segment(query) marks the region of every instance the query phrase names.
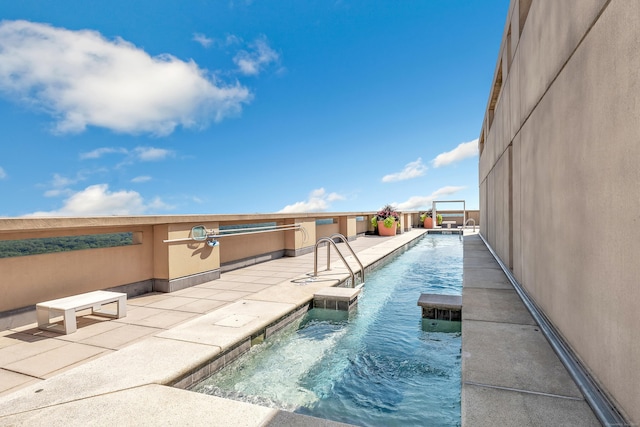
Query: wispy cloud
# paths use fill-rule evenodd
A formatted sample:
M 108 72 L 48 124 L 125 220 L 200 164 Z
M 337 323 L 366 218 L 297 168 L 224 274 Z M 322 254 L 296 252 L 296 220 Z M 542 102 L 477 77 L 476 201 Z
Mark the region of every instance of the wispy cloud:
M 214 40 L 214 39 L 209 38 L 204 35 L 205 34 L 198 33 L 194 33 L 193 38 L 193 40 L 200 44 L 204 47 L 207 48 L 213 44 Z
M 156 198 L 147 204 L 138 192 L 125 190 L 112 192 L 109 189 L 107 184 L 98 184 L 87 187 L 83 190 L 75 193 L 64 201 L 64 206 L 57 210 L 36 212 L 24 216 L 31 217 L 75 216 L 120 215 L 138 215 L 143 214 L 151 210 L 170 210 L 172 207 L 163 203 L 161 199 Z
M 151 147 L 136 147 L 134 150 L 135 156 L 141 161 L 157 161 L 162 160 L 169 156 L 173 155 L 173 151 L 170 150 Z
M 242 43 L 242 39 L 240 37 L 233 35 L 230 34 L 226 35 L 224 39 L 219 39 L 219 44 L 222 46 L 229 46 L 236 45 Z
M 248 103 L 252 97 L 248 89 L 237 82 L 226 86 L 192 61 L 184 62 L 168 54 L 153 57 L 143 50 L 120 38 L 110 41 L 97 32 L 88 30 L 74 31 L 26 21 L 1 21 L 0 29 L 0 93 L 10 99 L 21 99 L 26 105 L 39 107 L 56 119 L 54 131 L 60 133 L 80 133 L 88 126 L 98 126 L 122 133 L 168 135 L 178 126 L 199 127 L 239 113 L 244 103 Z
M 226 35 L 224 38 L 214 38 L 208 37 L 201 33 L 194 33 L 193 40 L 197 42 L 206 48 L 212 47 L 221 48 L 225 48 L 231 46 L 242 44 L 243 40 L 239 37 L 231 34 Z
M 459 144 L 456 148 L 450 151 L 439 154 L 436 158 L 432 160 L 432 165 L 436 168 L 460 161 L 464 159 L 478 155 L 478 139 L 475 140 Z
M 107 154 L 117 153 L 118 154 L 126 154 L 129 152 L 124 148 L 120 148 L 104 147 L 93 150 L 89 152 L 81 153 L 80 158 L 81 160 L 90 159 L 97 159 Z
M 280 55 L 270 47 L 265 36 L 257 39 L 251 44 L 249 46 L 251 50 L 248 51 L 244 50 L 239 51 L 233 59 L 234 63 L 237 65 L 240 72 L 245 75 L 257 75 L 269 64 L 279 61 Z
M 142 183 L 147 182 L 152 180 L 153 179 L 149 176 L 138 176 L 131 179 L 132 184 L 133 183 Z
M 409 163 L 405 166 L 403 170 L 399 172 L 386 175 L 382 178 L 382 182 L 390 182 L 401 181 L 416 178 L 425 174 L 427 167 L 422 163 L 422 159 L 418 158 L 417 160 Z
M 46 197 L 57 197 L 67 195 L 74 193 L 68 187 L 81 181 L 85 179 L 84 175 L 80 173 L 77 174 L 75 178 L 69 178 L 55 172 L 50 183 L 47 186 L 51 188 L 45 192 L 44 195 Z
M 145 162 L 152 161 L 158 161 L 175 155 L 174 151 L 162 148 L 148 147 L 143 147 L 139 146 L 131 150 L 124 148 L 102 147 L 79 155 L 81 160 L 92 159 L 97 159 L 102 157 L 107 154 L 122 154 L 127 156 L 127 157 L 123 164 L 129 164 L 136 160 Z
M 294 213 L 315 212 L 327 210 L 332 202 L 345 199 L 345 197 L 337 193 L 329 193 L 328 195 L 323 187 L 318 189 L 314 190 L 309 194 L 309 198 L 305 201 L 302 201 L 286 206 L 281 210 L 277 213 Z
M 454 194 L 466 188 L 463 186 L 447 186 L 439 189 L 427 196 L 413 196 L 406 201 L 401 203 L 394 204 L 398 210 L 412 210 L 425 209 L 429 208 L 432 202 L 443 196 L 446 196 Z
M 5 171 L 1 166 L 0 169 L 0 179 L 5 179 L 7 177 L 7 173 Z

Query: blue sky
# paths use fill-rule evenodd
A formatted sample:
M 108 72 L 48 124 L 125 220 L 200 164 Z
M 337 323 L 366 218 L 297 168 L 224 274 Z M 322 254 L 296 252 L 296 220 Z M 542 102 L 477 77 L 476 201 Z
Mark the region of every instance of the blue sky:
M 478 140 L 508 7 L 508 0 L 422 0 L 418 1 L 330 0 L 120 1 L 22 0 L 0 4 L 0 216 L 67 216 L 369 211 L 390 203 L 403 210 L 423 210 L 434 200 L 465 199 L 469 209 L 478 208 Z

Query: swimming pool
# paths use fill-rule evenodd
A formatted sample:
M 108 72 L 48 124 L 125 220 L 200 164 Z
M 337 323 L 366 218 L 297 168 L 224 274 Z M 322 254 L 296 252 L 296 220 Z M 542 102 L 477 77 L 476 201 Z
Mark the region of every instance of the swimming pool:
M 461 295 L 462 283 L 462 243 L 458 236 L 424 236 L 413 248 L 369 275 L 356 309 L 350 313 L 315 309 L 274 337 L 255 347 L 226 368 L 193 387 L 193 391 L 289 410 L 308 415 L 364 426 L 460 425 L 460 396 L 461 338 L 459 322 L 422 320 L 417 301 L 422 292 Z

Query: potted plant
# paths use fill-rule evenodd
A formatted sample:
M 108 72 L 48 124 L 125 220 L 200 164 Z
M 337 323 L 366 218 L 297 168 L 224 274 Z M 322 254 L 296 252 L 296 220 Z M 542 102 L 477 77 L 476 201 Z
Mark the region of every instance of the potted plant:
M 423 223 L 424 228 L 430 229 L 433 228 L 433 223 L 432 212 L 433 211 L 429 210 L 420 215 L 420 219 Z
M 437 225 L 440 226 L 442 224 L 443 218 L 441 214 L 437 214 L 436 217 Z
M 381 210 L 376 213 L 371 219 L 372 225 L 377 226 L 378 230 L 378 234 L 382 236 L 391 236 L 396 235 L 396 230 L 397 230 L 400 219 L 399 215 L 391 205 L 385 205 Z

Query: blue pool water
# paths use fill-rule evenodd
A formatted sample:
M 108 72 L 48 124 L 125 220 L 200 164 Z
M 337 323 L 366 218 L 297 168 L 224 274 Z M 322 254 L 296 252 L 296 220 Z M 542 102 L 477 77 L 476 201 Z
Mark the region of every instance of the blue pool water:
M 422 320 L 417 301 L 421 292 L 460 295 L 462 286 L 462 243 L 457 236 L 424 236 L 412 249 L 368 276 L 356 310 L 350 313 L 313 309 L 301 320 L 291 325 L 283 332 L 256 346 L 225 369 L 213 375 L 195 387 L 195 391 L 293 411 L 304 414 L 364 426 L 460 426 L 460 391 L 461 345 L 460 322 Z

